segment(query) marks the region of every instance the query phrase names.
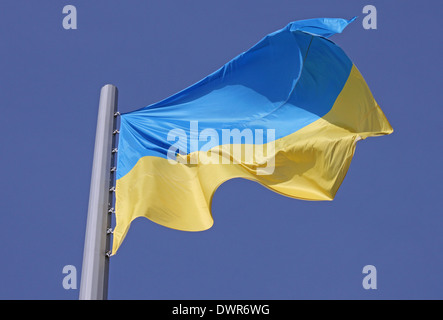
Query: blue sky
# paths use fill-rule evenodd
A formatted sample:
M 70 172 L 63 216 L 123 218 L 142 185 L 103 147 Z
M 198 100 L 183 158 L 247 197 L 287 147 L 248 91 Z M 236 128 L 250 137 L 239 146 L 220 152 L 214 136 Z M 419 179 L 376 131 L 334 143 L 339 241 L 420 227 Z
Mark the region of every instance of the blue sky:
M 3 0 L 0 6 L 0 39 L 1 163 L 0 196 L 1 205 L 0 299 L 78 299 L 78 290 L 65 290 L 62 285 L 64 265 L 75 265 L 80 279 L 99 92 L 103 84 L 112 83 L 119 88 L 119 109 L 123 112 L 134 110 L 158 101 L 196 82 L 257 42 L 264 36 L 295 20 L 320 17 L 359 18 L 342 33 L 331 38 L 344 49 L 362 73 L 394 129 L 393 135 L 359 141 L 351 167 L 334 202 L 312 202 L 286 198 L 250 181 L 236 179 L 224 183 L 214 195 L 212 208 L 215 224 L 211 230 L 195 233 L 171 230 L 141 218 L 135 220 L 117 255 L 110 259 L 109 299 L 443 299 L 443 241 L 441 145 L 442 92 L 441 87 L 441 12 L 443 5 L 435 1 L 284 0 L 106 1 L 43 1 Z M 378 30 L 364 30 L 362 8 L 368 4 L 377 6 Z M 62 8 L 69 3 L 77 8 L 78 30 L 64 30 Z M 364 265 L 374 265 L 377 269 L 377 290 L 365 290 L 362 286 Z

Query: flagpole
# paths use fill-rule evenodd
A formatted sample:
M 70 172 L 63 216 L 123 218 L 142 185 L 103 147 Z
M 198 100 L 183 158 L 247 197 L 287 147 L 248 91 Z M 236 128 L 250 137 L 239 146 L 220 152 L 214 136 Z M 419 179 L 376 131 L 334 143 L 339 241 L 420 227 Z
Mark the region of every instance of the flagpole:
M 113 201 L 113 178 L 115 170 L 114 163 L 114 157 L 116 150 L 114 149 L 116 124 L 118 91 L 115 86 L 109 84 L 101 87 L 95 142 L 89 200 L 81 278 L 79 300 L 103 300 L 107 299 L 109 264 L 110 233 L 112 205 Z

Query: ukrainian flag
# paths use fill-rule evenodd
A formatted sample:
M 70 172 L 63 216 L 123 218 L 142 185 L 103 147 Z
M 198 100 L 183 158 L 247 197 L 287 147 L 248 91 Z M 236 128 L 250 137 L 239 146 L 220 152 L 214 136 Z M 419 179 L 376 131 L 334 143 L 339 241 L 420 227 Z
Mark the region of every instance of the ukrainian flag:
M 271 190 L 290 197 L 308 200 L 332 200 L 344 178 L 354 153 L 357 141 L 372 136 L 391 134 L 393 130 L 371 93 L 361 74 L 342 49 L 326 38 L 342 31 L 352 20 L 323 18 L 292 22 L 284 28 L 268 35 L 247 51 L 241 54 L 204 79 L 167 99 L 121 116 L 116 188 L 116 223 L 113 242 L 113 255 L 117 252 L 133 220 L 138 217 L 145 217 L 166 227 L 188 231 L 206 230 L 212 226 L 211 203 L 215 190 L 226 180 L 239 177 L 259 182 Z M 230 135 L 229 140 L 220 139 L 228 133 L 240 133 L 240 140 Z

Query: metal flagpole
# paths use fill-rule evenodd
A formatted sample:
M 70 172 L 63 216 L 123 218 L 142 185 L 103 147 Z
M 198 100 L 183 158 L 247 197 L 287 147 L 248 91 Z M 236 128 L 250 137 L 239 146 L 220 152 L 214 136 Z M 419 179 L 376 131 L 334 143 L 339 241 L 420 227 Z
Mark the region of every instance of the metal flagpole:
M 109 264 L 109 257 L 111 216 L 114 190 L 113 184 L 115 169 L 114 165 L 115 151 L 115 143 L 117 107 L 118 92 L 115 86 L 109 84 L 102 87 L 100 97 L 92 171 L 85 239 L 79 298 L 80 300 L 103 300 L 107 299 Z

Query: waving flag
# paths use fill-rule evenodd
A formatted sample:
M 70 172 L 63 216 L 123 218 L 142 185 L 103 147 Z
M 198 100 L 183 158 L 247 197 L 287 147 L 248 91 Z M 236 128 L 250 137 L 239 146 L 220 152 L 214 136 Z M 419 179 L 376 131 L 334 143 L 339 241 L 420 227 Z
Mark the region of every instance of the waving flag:
M 268 35 L 247 51 L 241 54 L 204 79 L 167 99 L 121 116 L 116 188 L 116 223 L 113 242 L 113 255 L 118 250 L 129 228 L 131 221 L 142 216 L 166 227 L 189 231 L 205 230 L 212 226 L 211 201 L 216 188 L 228 179 L 239 177 L 256 181 L 276 192 L 294 198 L 310 200 L 332 200 L 344 178 L 354 153 L 356 142 L 370 136 L 390 134 L 393 130 L 372 95 L 363 77 L 345 53 L 326 37 L 341 32 L 352 20 L 323 18 L 292 22 L 284 28 Z

